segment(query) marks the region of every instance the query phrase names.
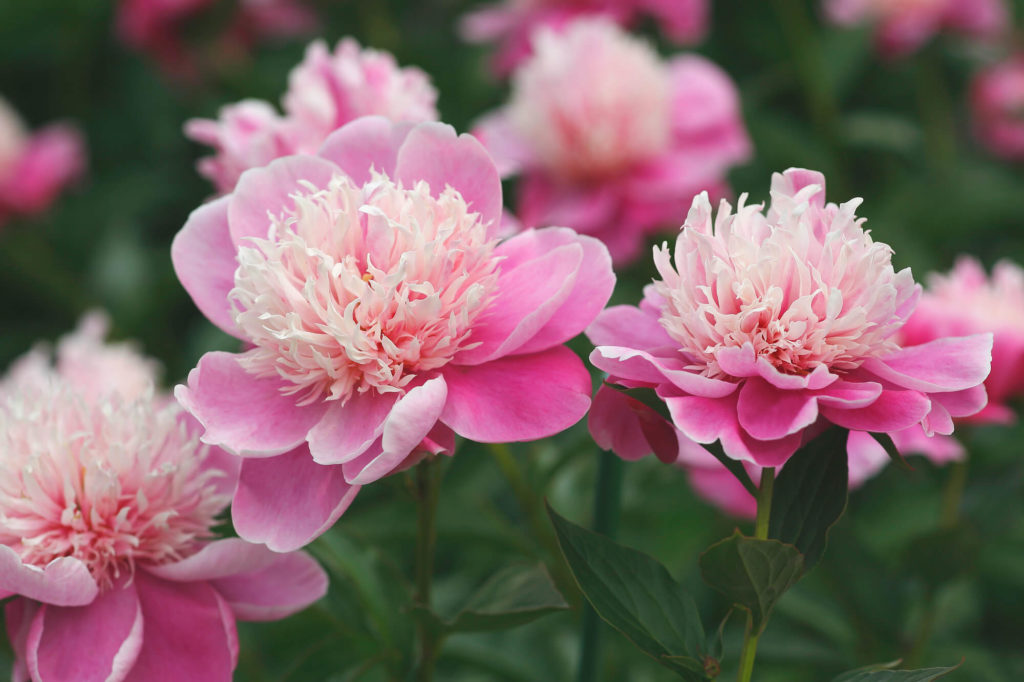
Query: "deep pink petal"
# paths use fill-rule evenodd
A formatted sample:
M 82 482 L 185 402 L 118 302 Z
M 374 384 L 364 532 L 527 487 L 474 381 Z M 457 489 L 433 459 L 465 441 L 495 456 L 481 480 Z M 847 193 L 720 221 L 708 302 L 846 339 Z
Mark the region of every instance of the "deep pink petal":
M 634 349 L 609 346 L 602 346 L 595 349 L 590 356 L 590 362 L 596 367 L 616 377 L 653 384 L 663 384 L 667 382 L 678 389 L 688 394 L 709 398 L 717 398 L 732 394 L 739 385 L 735 383 L 714 379 L 681 368 L 685 365 L 679 357 L 671 358 L 657 357 L 652 354 Z
M 761 440 L 775 440 L 791 434 L 797 433 L 815 422 L 818 416 L 818 406 L 815 397 L 807 391 L 793 390 L 780 390 L 768 382 L 758 378 L 748 378 L 740 390 L 737 405 L 738 420 L 743 429 L 754 438 Z
M 981 384 L 990 372 L 992 341 L 992 334 L 979 334 L 973 336 L 937 339 L 924 344 L 908 347 L 884 358 L 871 358 L 864 363 L 863 368 L 881 378 L 908 389 L 927 392 L 944 392 L 964 390 Z
M 562 345 L 539 353 L 506 357 L 473 367 L 449 365 L 442 371 L 448 386 L 448 400 L 441 417 L 442 421 L 463 437 L 480 442 L 505 442 L 534 440 L 552 435 L 570 427 L 585 415 L 590 405 L 591 383 L 589 374 L 576 354 Z
M 989 403 L 985 386 L 983 384 L 964 390 L 945 393 L 937 393 L 929 396 L 933 402 L 941 404 L 953 418 L 960 418 L 974 415 L 982 410 Z
M 924 395 L 916 391 L 884 390 L 876 401 L 865 407 L 850 409 L 841 409 L 837 407 L 820 405 L 821 415 L 831 422 L 848 429 L 882 433 L 888 433 L 905 429 L 921 422 L 932 408 L 931 401 Z
M 601 312 L 594 321 L 586 330 L 587 337 L 594 346 L 607 346 L 630 347 L 640 349 L 650 349 L 669 345 L 673 342 L 658 320 L 657 316 L 649 314 L 639 307 L 628 305 L 619 305 L 610 307 Z
M 966 451 L 956 439 L 947 435 L 928 435 L 921 426 L 915 426 L 908 429 L 890 434 L 898 450 L 905 455 L 918 454 L 923 455 L 936 464 L 942 464 L 963 459 L 966 455 Z
M 327 408 L 325 401 L 297 407 L 295 397 L 281 394 L 282 382 L 274 378 L 255 378 L 238 363 L 238 356 L 224 352 L 211 352 L 204 355 L 189 375 L 187 385 L 176 386 L 175 397 L 205 427 L 204 442 L 220 446 L 240 455 L 258 457 L 274 456 L 292 449 L 305 441 L 308 433 L 322 418 Z
M 607 385 L 602 385 L 596 393 L 588 417 L 589 430 L 596 444 L 603 449 L 610 450 L 627 461 L 637 460 L 653 452 L 664 461 L 672 461 L 678 456 L 679 445 L 675 429 L 662 417 L 641 402 Z
M 329 577 L 313 558 L 304 552 L 293 552 L 285 554 L 274 554 L 270 563 L 262 567 L 215 580 L 212 584 L 229 605 L 238 619 L 250 621 L 278 620 L 301 610 L 326 595 Z
M 5 545 L 0 545 L 0 590 L 22 596 L 37 601 L 58 606 L 80 606 L 92 602 L 98 594 L 98 586 L 90 574 L 86 565 L 77 559 L 69 557 L 57 558 L 42 568 L 24 564 L 14 550 Z
M 239 484 L 232 505 L 232 519 L 239 536 L 251 542 L 263 543 L 276 552 L 288 552 L 306 545 L 330 527 L 349 506 L 360 488 L 345 482 L 341 466 L 327 466 L 316 464 L 304 445 L 288 453 L 268 459 L 247 459 L 243 464 Z
M 366 116 L 350 122 L 328 135 L 317 155 L 334 163 L 359 186 L 371 181 L 371 168 L 394 179 L 399 149 L 414 125 L 409 123 L 394 122 L 384 116 Z
M 849 487 L 858 487 L 885 467 L 889 461 L 889 457 L 885 450 L 877 440 L 867 432 L 861 431 L 850 431 L 848 435 L 847 444 L 849 479 Z
M 315 461 L 321 464 L 338 464 L 350 461 L 366 451 L 380 436 L 383 431 L 385 420 L 395 404 L 398 394 L 379 394 L 374 391 L 353 394 L 347 402 L 332 401 L 326 413 L 319 423 L 311 429 L 308 435 L 309 448 Z
M 207 543 L 198 552 L 182 560 L 157 566 L 147 566 L 145 570 L 154 575 L 165 580 L 180 582 L 206 581 L 264 568 L 274 562 L 280 555 L 271 551 L 263 545 L 250 543 L 238 538 L 226 538 Z

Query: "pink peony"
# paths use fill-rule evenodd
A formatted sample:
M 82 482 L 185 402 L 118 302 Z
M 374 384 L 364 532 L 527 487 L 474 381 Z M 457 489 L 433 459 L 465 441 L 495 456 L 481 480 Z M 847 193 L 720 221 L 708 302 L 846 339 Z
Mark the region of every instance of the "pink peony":
M 987 403 L 983 382 L 990 369 L 992 342 L 991 334 L 939 339 L 917 345 L 900 346 L 897 335 L 912 313 L 920 293 L 909 270 L 893 271 L 889 246 L 873 242 L 854 213 L 859 199 L 839 206 L 825 203 L 824 178 L 816 172 L 794 169 L 773 177 L 770 209 L 741 202 L 735 212 L 723 201 L 715 220 L 706 193 L 696 198 L 672 251 L 667 244 L 655 249 L 654 260 L 661 277 L 648 287 L 640 307 L 616 306 L 604 311 L 586 332 L 597 347 L 590 357 L 594 365 L 610 374 L 608 381 L 628 388 L 653 388 L 665 402 L 678 432 L 699 443 L 719 441 L 728 456 L 761 466 L 780 467 L 801 444 L 829 422 L 850 430 L 848 448 L 854 457 L 877 454 L 882 448 L 867 432 L 894 433 L 920 424 L 926 433 L 951 434 L 954 418 L 978 413 Z
M 975 77 L 971 87 L 971 106 L 974 130 L 977 137 L 992 154 L 1011 160 L 1024 160 L 1024 54 L 1019 54 L 984 70 Z
M 27 131 L 18 114 L 0 97 L 0 226 L 13 215 L 34 215 L 46 210 L 64 188 L 83 174 L 85 163 L 84 143 L 78 131 L 66 124 L 53 124 L 33 134 Z
M 998 37 L 1010 27 L 1010 18 L 1004 0 L 825 0 L 824 9 L 829 20 L 838 25 L 853 25 L 869 21 L 876 24 L 876 41 L 879 51 L 884 55 L 892 57 L 902 56 L 917 50 L 935 34 L 947 31 L 978 39 L 990 39 Z
M 315 41 L 307 47 L 305 59 L 290 73 L 288 90 L 283 98 L 284 116 L 280 116 L 270 103 L 248 99 L 222 108 L 219 120 L 193 119 L 186 123 L 185 132 L 193 140 L 213 147 L 217 154 L 199 161 L 199 172 L 213 181 L 220 193 L 232 192 L 242 171 L 267 164 L 273 159 L 295 154 L 315 154 L 330 133 L 346 123 L 362 116 L 381 115 L 396 121 L 420 122 L 437 119 L 437 92 L 424 72 L 413 67 L 400 68 L 390 53 L 364 48 L 351 38 L 340 40 L 332 53 L 323 41 Z
M 492 61 L 494 72 L 500 76 L 508 75 L 533 52 L 532 37 L 535 31 L 542 28 L 561 30 L 576 18 L 590 16 L 603 16 L 623 25 L 633 24 L 639 16 L 648 15 L 658 20 L 663 30 L 673 41 L 684 44 L 698 43 L 705 35 L 709 18 L 709 0 L 507 0 L 472 12 L 464 18 L 460 28 L 463 37 L 470 42 L 481 43 L 500 42 L 499 48 Z
M 238 475 L 237 459 L 199 442 L 198 425 L 173 402 L 154 394 L 151 383 L 139 393 L 140 385 L 152 380 L 152 364 L 123 346 L 103 348 L 98 341 L 103 319 L 93 316 L 76 333 L 59 344 L 57 369 L 50 367 L 40 349 L 17 363 L 17 377 L 6 377 L 0 397 L 0 596 L 4 598 L 7 629 L 16 658 L 13 680 L 40 682 L 159 682 L 165 680 L 230 681 L 238 654 L 235 620 L 275 620 L 301 609 L 326 593 L 326 575 L 305 553 L 279 554 L 237 539 L 216 540 L 212 530 L 228 503 Z M 89 372 L 81 352 L 93 349 L 106 372 Z
M 697 56 L 681 56 L 665 64 L 648 44 L 625 33 L 604 18 L 578 20 L 562 34 L 543 29 L 536 37 L 536 54 L 515 73 L 511 103 L 482 120 L 476 133 L 497 159 L 503 174 L 522 173 L 517 203 L 518 215 L 525 225 L 563 224 L 603 240 L 619 264 L 636 258 L 647 235 L 662 229 L 683 212 L 696 193 L 705 189 L 724 195 L 726 169 L 750 156 L 750 144 L 741 120 L 737 90 L 726 74 L 709 61 Z
M 409 466 L 430 453 L 452 453 L 455 433 L 480 442 L 531 440 L 557 433 L 581 419 L 590 405 L 590 378 L 580 359 L 563 345 L 594 319 L 608 299 L 615 282 L 606 248 L 565 228 L 526 231 L 502 243 L 494 237 L 501 221 L 501 189 L 497 169 L 479 142 L 440 123 L 400 124 L 381 117 L 364 117 L 330 135 L 317 156 L 290 156 L 243 174 L 234 193 L 197 209 L 174 241 L 172 256 L 179 279 L 209 320 L 249 345 L 243 353 L 208 352 L 176 394 L 206 428 L 204 440 L 245 456 L 232 516 L 241 536 L 279 550 L 301 547 L 329 527 L 348 506 L 360 486 Z

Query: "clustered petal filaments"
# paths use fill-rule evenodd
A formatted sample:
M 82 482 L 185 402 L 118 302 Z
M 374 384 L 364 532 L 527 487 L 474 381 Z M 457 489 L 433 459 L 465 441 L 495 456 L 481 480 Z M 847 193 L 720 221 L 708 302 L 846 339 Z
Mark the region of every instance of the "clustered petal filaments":
M 487 227 L 456 190 L 448 187 L 435 198 L 424 181 L 406 189 L 380 173 L 362 188 L 343 175 L 335 176 L 325 190 L 307 184 L 307 192 L 293 195 L 294 209 L 272 218 L 267 239 L 255 239 L 239 249 L 235 286 L 230 295 L 238 326 L 256 347 L 242 355 L 242 366 L 258 376 L 279 376 L 291 384 L 283 390 L 305 404 L 321 399 L 346 400 L 356 392 L 403 393 L 419 374 L 445 366 L 459 350 L 472 347 L 471 329 L 493 300 L 499 261 L 494 255 L 495 240 L 488 238 Z

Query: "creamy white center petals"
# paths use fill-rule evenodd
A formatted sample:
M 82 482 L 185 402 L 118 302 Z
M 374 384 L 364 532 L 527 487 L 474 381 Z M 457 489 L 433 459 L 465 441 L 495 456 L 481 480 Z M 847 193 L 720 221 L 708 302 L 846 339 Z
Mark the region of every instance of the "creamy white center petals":
M 344 176 L 336 176 L 325 189 L 310 186 L 294 196 L 294 208 L 272 220 L 267 239 L 256 239 L 239 249 L 239 265 L 230 297 L 238 326 L 256 347 L 243 354 L 241 364 L 257 376 L 279 376 L 290 384 L 285 390 L 303 404 L 322 399 L 345 401 L 356 392 L 403 393 L 418 374 L 444 367 L 459 350 L 472 347 L 471 328 L 489 308 L 495 293 L 499 259 L 493 254 L 497 241 L 488 238 L 486 226 L 457 191 L 448 187 L 435 198 L 425 181 L 406 188 L 377 173 L 361 188 Z
M 741 196 L 736 212 L 723 201 L 712 225 L 712 211 L 706 193 L 696 199 L 672 253 L 667 244 L 655 249 L 655 260 L 661 279 L 653 285 L 664 301 L 660 322 L 693 363 L 691 368 L 713 378 L 727 377 L 717 361 L 720 351 L 751 344 L 757 357 L 766 359 L 781 373 L 803 376 L 822 365 L 839 374 L 856 368 L 867 358 L 882 356 L 899 348 L 892 338 L 913 309 L 919 291 L 909 269 L 894 272 L 889 246 L 873 241 L 854 212 L 860 200 L 821 207 L 807 204 L 820 188 L 812 184 L 791 197 L 772 192 L 773 206 L 766 216 L 761 205 L 745 205 Z
M 555 173 L 577 179 L 598 178 L 619 173 L 635 163 L 649 159 L 663 150 L 670 140 L 670 84 L 668 70 L 652 47 L 641 39 L 628 35 L 608 19 L 593 18 L 575 21 L 563 33 L 544 27 L 534 37 L 534 54 L 515 74 L 509 112 L 511 123 L 528 142 L 542 163 Z
M 187 429 L 178 406 L 156 407 L 153 400 L 126 402 L 117 397 L 92 403 L 55 381 L 7 397 L 0 405 L 0 542 L 13 548 L 27 564 L 42 566 L 59 557 L 74 557 L 86 564 L 101 587 L 109 587 L 118 576 L 131 573 L 137 563 L 160 564 L 176 560 L 195 552 L 199 540 L 210 537 L 217 515 L 229 504 L 230 496 L 217 493 L 216 485 L 223 472 L 204 466 L 208 450 Z

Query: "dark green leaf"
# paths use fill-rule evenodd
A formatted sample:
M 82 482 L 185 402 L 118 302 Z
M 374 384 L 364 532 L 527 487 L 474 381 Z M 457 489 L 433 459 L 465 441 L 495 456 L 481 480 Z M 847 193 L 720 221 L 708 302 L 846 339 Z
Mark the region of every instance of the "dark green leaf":
M 775 482 L 768 536 L 794 546 L 804 555 L 804 567 L 807 571 L 816 564 L 826 547 L 828 531 L 843 513 L 847 502 L 848 474 L 846 440 L 848 431 L 834 426 L 796 452 L 787 462 Z
M 870 433 L 875 439 L 885 450 L 893 462 L 906 471 L 913 471 L 914 469 L 906 460 L 899 451 L 891 437 L 887 434 L 883 433 Z
M 581 590 L 600 616 L 645 652 L 687 680 L 706 680 L 704 657 L 705 635 L 696 606 L 691 598 L 672 578 L 664 566 L 651 557 L 585 529 L 561 517 L 549 505 L 548 512 L 556 531 L 561 549 Z
M 701 571 L 706 582 L 729 598 L 732 602 L 749 610 L 753 617 L 754 626 L 758 633 L 762 631 L 772 608 L 778 600 L 802 575 L 804 568 L 804 559 L 796 548 L 773 539 L 765 540 L 746 537 L 736 531 L 732 536 L 709 547 L 700 557 Z
M 567 609 L 568 605 L 555 587 L 546 569 L 542 564 L 528 566 L 509 566 L 488 579 L 455 616 L 444 622 L 446 632 L 471 632 L 506 629 L 521 625 L 553 612 Z
M 702 446 L 708 451 L 726 467 L 740 482 L 750 494 L 756 498 L 758 494 L 758 488 L 752 481 L 749 475 L 741 462 L 726 455 L 720 443 L 716 442 Z
M 847 672 L 834 679 L 833 682 L 929 682 L 940 678 L 953 671 L 960 666 L 946 667 L 938 667 L 915 670 L 892 670 L 900 661 L 890 663 L 874 665 Z

